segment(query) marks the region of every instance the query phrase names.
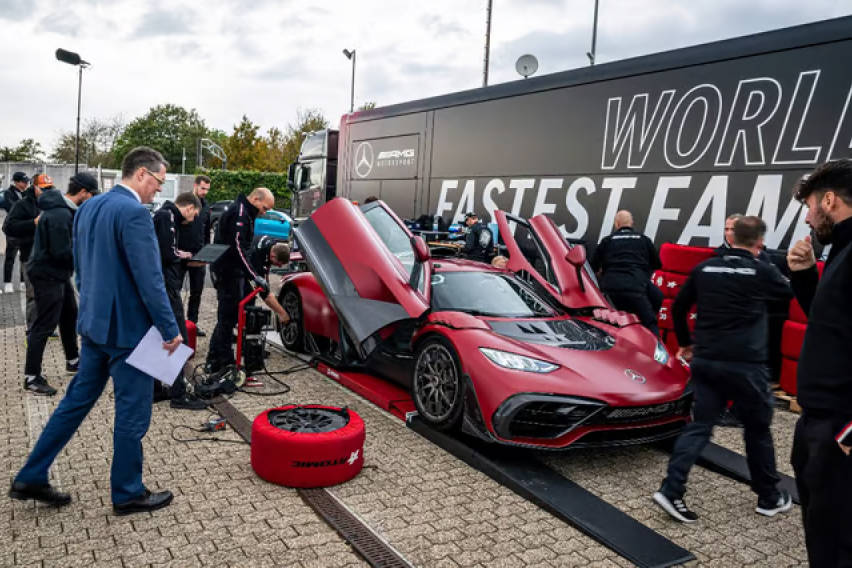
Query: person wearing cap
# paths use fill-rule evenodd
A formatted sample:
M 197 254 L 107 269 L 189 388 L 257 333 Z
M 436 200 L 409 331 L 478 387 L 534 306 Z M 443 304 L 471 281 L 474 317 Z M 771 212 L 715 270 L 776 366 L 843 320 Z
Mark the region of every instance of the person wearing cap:
M 71 178 L 66 194 L 62 195 L 56 189 L 45 190 L 38 199 L 38 207 L 42 212 L 37 226 L 31 255 L 27 267 L 27 275 L 34 294 L 36 310 L 34 319 L 28 333 L 24 375 L 24 389 L 39 395 L 53 396 L 56 391 L 41 374 L 43 354 L 50 334 L 58 325 L 66 360 L 66 372 L 78 371 L 79 357 L 76 329 L 78 309 L 71 278 L 73 271 L 72 238 L 73 218 L 79 206 L 91 197 L 99 193 L 96 178 L 87 172 L 79 172 Z
M 35 230 L 38 223 L 40 213 L 37 202 L 43 190 L 54 188 L 52 178 L 45 174 L 37 174 L 32 180 L 32 184 L 24 193 L 22 199 L 14 205 L 4 221 L 3 230 L 7 236 L 18 239 L 20 243 L 20 254 L 22 277 L 21 289 L 25 291 L 26 299 L 25 316 L 28 334 L 35 316 L 35 304 L 32 288 L 28 283 L 26 268 L 34 241 Z M 7 290 L 11 287 L 7 284 Z
M 12 179 L 12 184 L 5 190 L 0 197 L 0 208 L 6 211 L 7 215 L 15 204 L 22 199 L 24 192 L 28 186 L 29 182 L 28 176 L 23 172 L 14 172 Z M 7 237 L 4 261 L 4 288 L 0 289 L 0 293 L 6 292 L 7 293 L 13 292 L 12 275 L 15 259 L 19 252 L 20 248 L 20 244 L 19 240 L 13 237 Z M 21 263 L 21 282 L 23 282 L 23 260 Z
M 465 224 L 467 228 L 464 247 L 462 249 L 462 255 L 469 259 L 484 262 L 489 262 L 492 255 L 493 241 L 493 235 L 489 229 L 479 222 L 477 215 L 472 212 L 468 212 L 465 216 Z

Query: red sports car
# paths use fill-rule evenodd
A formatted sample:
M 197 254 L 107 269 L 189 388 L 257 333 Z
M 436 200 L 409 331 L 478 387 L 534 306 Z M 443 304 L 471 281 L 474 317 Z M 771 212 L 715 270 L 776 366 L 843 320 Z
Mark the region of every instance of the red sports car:
M 292 322 L 280 329 L 282 342 L 292 350 L 309 352 L 337 367 L 358 369 L 408 387 L 420 416 L 437 429 L 458 428 L 491 442 L 551 449 L 649 442 L 676 434 L 688 419 L 691 403 L 687 369 L 667 353 L 666 347 L 631 315 L 613 311 L 597 287 L 581 245 L 569 245 L 549 218 L 540 215 L 528 221 L 497 212 L 498 226 L 510 258 L 506 269 L 457 258 L 432 258 L 423 238 L 412 235 L 401 220 L 380 201 L 359 207 L 340 197 L 325 204 L 295 230 L 298 245 L 312 271 L 286 276 L 279 298 L 292 316 Z

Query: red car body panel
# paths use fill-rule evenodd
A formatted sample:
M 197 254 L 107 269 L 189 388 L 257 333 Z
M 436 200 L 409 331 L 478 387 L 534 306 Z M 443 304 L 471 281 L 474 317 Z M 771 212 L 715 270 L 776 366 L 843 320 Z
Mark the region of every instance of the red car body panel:
M 561 304 L 569 308 L 602 307 L 611 307 L 589 275 L 583 269 L 582 265 L 585 258 L 585 250 L 582 251 L 582 259 L 577 266 L 566 260 L 573 249 L 584 249 L 583 245 L 568 245 L 551 218 L 541 215 L 533 217 L 527 221 L 539 242 L 549 256 L 550 264 L 556 283 L 552 283 L 539 274 L 526 258 L 512 232 L 506 212 L 494 211 L 500 235 L 509 252 L 508 269 L 517 272 L 522 270 L 529 274 L 554 296 Z
M 584 315 L 559 314 L 525 319 L 488 317 L 457 311 L 428 311 L 431 277 L 420 292 L 412 287 L 404 264 L 383 244 L 389 236 L 377 234 L 366 215 L 374 220 L 382 212 L 369 213 L 375 207 L 390 213 L 382 202 L 365 206 L 367 213 L 344 199 L 335 199 L 317 210 L 311 218 L 313 225 L 297 227 L 296 236 L 313 272 L 285 276 L 284 287 L 295 287 L 301 296 L 305 331 L 337 341 L 341 324 L 348 330 L 346 318 L 355 314 L 347 306 L 367 300 L 367 307 L 398 303 L 397 319 L 391 321 L 391 311 L 381 317 L 389 320 L 365 342 L 384 341 L 403 321 L 415 321 L 409 343 L 413 351 L 425 339 L 437 334 L 448 340 L 458 355 L 463 376 L 469 377 L 469 388 L 473 394 L 466 412 L 478 415 L 484 436 L 501 443 L 557 449 L 580 444 L 589 434 L 647 429 L 687 421 L 688 405 L 684 404 L 689 371 L 673 356 L 663 365 L 653 358 L 659 341 L 653 334 L 625 314 L 611 310 L 590 276 L 566 259 L 572 250 L 549 219 L 529 223 L 550 255 L 559 286 L 539 280 L 556 301 L 572 309 L 586 308 Z M 577 400 L 598 409 L 589 416 L 598 417 L 615 409 L 654 408 L 623 424 L 588 420 L 554 436 L 528 436 L 507 434 L 505 413 L 520 396 L 546 400 Z M 580 326 L 608 339 L 606 347 L 587 350 L 525 340 L 500 329 L 547 329 L 550 324 Z M 505 241 L 510 253 L 509 271 L 462 259 L 423 259 L 423 271 L 430 276 L 453 272 L 485 272 L 510 275 L 514 271 L 524 270 L 534 278 L 538 275 L 509 234 Z M 489 348 L 556 364 L 558 369 L 545 373 L 514 370 L 498 366 L 484 355 L 479 348 Z M 336 259 L 330 259 L 319 236 L 326 240 Z M 410 239 L 411 235 L 398 218 L 392 216 Z M 501 225 L 509 228 L 504 214 Z M 381 368 L 369 370 L 381 376 Z M 352 286 L 343 286 L 348 276 Z M 362 351 L 365 362 L 369 352 Z

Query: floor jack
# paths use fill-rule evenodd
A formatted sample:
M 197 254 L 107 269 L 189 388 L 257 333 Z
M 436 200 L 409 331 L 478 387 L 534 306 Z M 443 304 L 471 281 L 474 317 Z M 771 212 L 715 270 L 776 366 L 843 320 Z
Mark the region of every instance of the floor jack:
M 260 307 L 248 305 L 265 289 L 259 286 L 251 291 L 238 305 L 238 317 L 235 364 L 231 365 L 209 377 L 201 384 L 196 387 L 196 394 L 205 398 L 212 398 L 220 394 L 231 394 L 237 389 L 243 387 L 262 387 L 263 383 L 251 375 L 255 372 L 264 370 L 264 347 L 264 328 L 270 323 L 270 312 Z

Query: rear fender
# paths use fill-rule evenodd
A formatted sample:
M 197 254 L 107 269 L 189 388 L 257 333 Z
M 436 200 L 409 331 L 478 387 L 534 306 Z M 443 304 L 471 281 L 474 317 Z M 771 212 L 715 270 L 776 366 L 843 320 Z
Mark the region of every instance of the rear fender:
M 304 327 L 307 332 L 334 340 L 339 342 L 339 325 L 337 316 L 316 280 L 311 273 L 299 273 L 285 277 L 282 292 L 289 288 L 295 288 L 300 296 L 303 315 Z

